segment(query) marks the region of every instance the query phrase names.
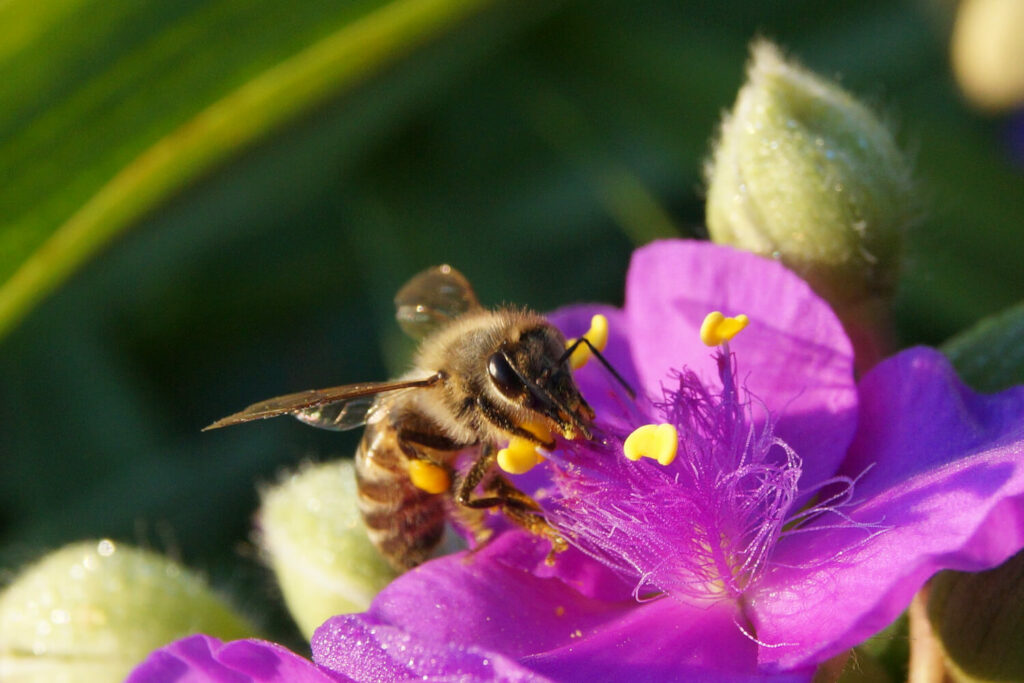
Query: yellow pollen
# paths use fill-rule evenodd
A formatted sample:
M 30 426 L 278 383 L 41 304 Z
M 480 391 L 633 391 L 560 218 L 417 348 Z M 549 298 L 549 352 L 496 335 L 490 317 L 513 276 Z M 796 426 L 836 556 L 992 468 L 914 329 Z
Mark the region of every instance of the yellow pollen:
M 409 477 L 414 486 L 432 494 L 444 493 L 450 489 L 451 481 L 448 472 L 443 468 L 426 460 L 416 459 L 411 459 L 408 464 Z
M 525 438 L 517 436 L 512 436 L 507 447 L 497 451 L 497 464 L 503 470 L 511 474 L 521 474 L 529 471 L 544 460 L 537 450 L 537 444 Z M 551 432 L 547 425 L 538 421 L 530 421 L 519 426 L 535 435 L 539 439 L 545 442 L 550 442 L 552 438 Z
M 716 310 L 705 317 L 700 330 L 701 341 L 708 346 L 718 346 L 731 340 L 749 324 L 749 318 L 742 314 L 735 317 L 726 317 Z
M 497 464 L 503 470 L 511 474 L 521 474 L 529 471 L 543 460 L 537 451 L 536 444 L 526 439 L 519 437 L 512 437 L 508 446 L 498 451 L 497 456 Z
M 538 421 L 531 421 L 521 424 L 520 426 L 534 435 L 543 442 L 550 442 L 552 438 L 551 432 L 546 423 Z
M 583 336 L 599 351 L 603 352 L 607 344 L 609 328 L 607 318 L 600 314 L 592 316 L 590 328 Z M 570 366 L 575 370 L 584 366 L 593 355 L 589 347 L 584 344 L 579 344 L 570 356 Z M 575 338 L 567 341 L 567 347 L 576 342 Z
M 623 447 L 624 454 L 628 459 L 636 461 L 643 457 L 649 457 L 656 460 L 663 466 L 670 464 L 676 458 L 678 447 L 678 433 L 674 425 L 666 423 L 660 424 L 650 424 L 639 427 L 630 434 L 625 441 Z

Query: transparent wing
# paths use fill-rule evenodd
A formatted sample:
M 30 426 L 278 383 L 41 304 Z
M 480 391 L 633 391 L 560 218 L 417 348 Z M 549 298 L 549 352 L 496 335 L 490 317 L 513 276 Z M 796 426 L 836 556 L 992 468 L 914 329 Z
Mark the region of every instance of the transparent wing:
M 441 265 L 426 270 L 413 277 L 398 293 L 395 298 L 397 320 L 405 332 L 413 338 L 422 339 L 450 320 L 468 311 L 481 307 L 469 282 L 460 272 L 448 265 Z
M 294 412 L 293 416 L 304 423 L 317 428 L 341 431 L 352 429 L 363 425 L 369 420 L 377 407 L 383 399 L 380 395 L 366 395 L 310 408 Z M 392 395 L 402 390 L 393 391 L 387 395 Z
M 429 386 L 441 381 L 441 375 L 437 374 L 426 378 L 346 385 L 324 389 L 304 391 L 273 398 L 251 405 L 243 410 L 219 420 L 206 427 L 203 431 L 289 414 L 311 425 L 336 430 L 349 429 L 361 425 L 370 416 L 375 398 L 382 393 Z

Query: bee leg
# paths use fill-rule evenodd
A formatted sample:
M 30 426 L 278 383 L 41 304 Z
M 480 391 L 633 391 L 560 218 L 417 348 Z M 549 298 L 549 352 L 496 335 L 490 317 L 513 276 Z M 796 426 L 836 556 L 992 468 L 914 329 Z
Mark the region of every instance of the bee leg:
M 540 506 L 529 496 L 517 488 L 502 475 L 498 475 L 486 486 L 486 492 L 503 501 L 501 507 L 503 514 L 515 523 L 535 535 L 546 539 L 551 543 L 551 548 L 545 560 L 546 565 L 552 566 L 555 561 L 555 555 L 568 549 L 567 541 L 546 519 L 540 512 Z
M 404 428 L 399 428 L 398 433 L 399 441 L 404 444 L 415 445 L 438 451 L 453 452 L 465 448 L 472 444 L 462 444 L 442 434 L 435 433 Z M 411 455 L 411 457 L 420 457 L 414 448 L 415 455 Z
M 413 413 L 407 412 L 395 416 L 392 421 L 397 432 L 397 441 L 403 453 L 411 460 L 421 460 L 441 468 L 451 477 L 455 470 L 450 463 L 450 454 L 465 448 L 472 444 L 460 443 L 439 432 L 436 426 Z
M 551 550 L 546 559 L 546 563 L 550 565 L 554 563 L 554 555 L 567 549 L 567 542 L 547 521 L 541 513 L 541 508 L 532 498 L 518 489 L 500 474 L 495 474 L 484 484 L 484 497 L 474 497 L 473 491 L 490 472 L 496 457 L 496 452 L 492 445 L 484 444 L 480 455 L 457 487 L 456 500 L 462 506 L 473 509 L 487 509 L 497 507 L 511 521 L 535 535 L 548 539 L 551 544 Z
M 403 453 L 410 460 L 410 478 L 414 478 L 414 485 L 432 493 L 454 492 L 452 482 L 457 482 L 457 474 L 452 464 L 453 454 L 472 445 L 458 442 L 442 434 L 436 426 L 418 414 L 408 412 L 399 414 L 393 418 L 397 434 L 397 441 Z M 471 534 L 477 547 L 481 546 L 492 536 L 492 530 L 485 525 L 483 511 L 456 505 L 447 505 L 452 520 L 464 532 Z M 428 472 L 426 481 L 412 475 L 412 461 L 422 461 L 442 470 L 448 475 L 448 483 Z M 423 487 L 424 482 L 431 485 Z

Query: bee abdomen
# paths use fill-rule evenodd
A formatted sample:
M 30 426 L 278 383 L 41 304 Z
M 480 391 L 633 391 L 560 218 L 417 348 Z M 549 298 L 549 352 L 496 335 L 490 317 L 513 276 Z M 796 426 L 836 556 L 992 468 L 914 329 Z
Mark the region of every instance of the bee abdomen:
M 428 493 L 414 486 L 409 479 L 406 456 L 400 448 L 395 430 L 386 422 L 368 426 L 356 453 L 355 464 L 359 506 L 371 541 L 396 570 L 405 571 L 427 560 L 442 538 L 446 519 L 443 496 Z

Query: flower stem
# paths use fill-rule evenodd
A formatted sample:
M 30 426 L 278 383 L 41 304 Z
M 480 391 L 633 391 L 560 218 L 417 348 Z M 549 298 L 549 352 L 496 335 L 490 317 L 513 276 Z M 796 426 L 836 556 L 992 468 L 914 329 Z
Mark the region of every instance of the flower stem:
M 927 606 L 928 586 L 926 585 L 914 597 L 908 610 L 910 650 L 909 666 L 907 683 L 944 683 L 947 679 L 945 672 L 945 661 L 943 653 L 927 615 Z

